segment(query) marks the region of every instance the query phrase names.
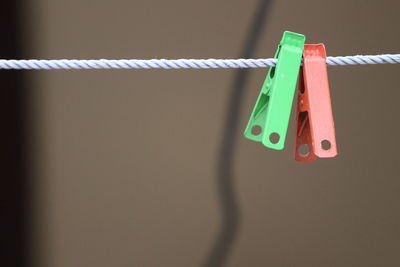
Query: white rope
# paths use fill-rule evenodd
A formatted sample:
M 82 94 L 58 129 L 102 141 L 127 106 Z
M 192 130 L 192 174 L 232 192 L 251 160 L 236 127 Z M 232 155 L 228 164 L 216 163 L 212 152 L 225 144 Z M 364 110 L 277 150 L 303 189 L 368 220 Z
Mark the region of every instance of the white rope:
M 276 66 L 276 59 L 270 58 L 268 59 L 174 59 L 170 60 L 166 59 L 156 59 L 146 60 L 134 59 L 128 60 L 124 59 L 120 60 L 108 60 L 104 59 L 96 60 L 70 60 L 66 59 L 56 60 L 0 60 L 0 69 L 59 69 L 183 69 L 187 69 L 191 68 L 198 69 L 223 68 L 264 68 Z M 393 64 L 400 63 L 400 54 L 387 54 L 383 55 L 377 55 L 363 56 L 363 55 L 335 57 L 327 57 L 327 65 L 354 65 L 377 64 Z

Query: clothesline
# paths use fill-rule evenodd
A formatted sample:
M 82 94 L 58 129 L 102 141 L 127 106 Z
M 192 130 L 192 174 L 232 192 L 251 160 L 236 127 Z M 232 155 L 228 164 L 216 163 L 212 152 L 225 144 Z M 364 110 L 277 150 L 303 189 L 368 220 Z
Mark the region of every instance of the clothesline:
M 272 57 L 267 59 L 151 59 L 147 60 L 143 59 L 123 59 L 117 60 L 113 59 L 109 60 L 105 59 L 93 60 L 82 60 L 70 59 L 48 60 L 0 60 L 0 69 L 15 70 L 43 69 L 47 70 L 54 69 L 199 69 L 222 68 L 264 68 L 276 66 L 277 60 Z M 382 55 L 363 55 L 347 56 L 327 57 L 326 64 L 332 66 L 353 65 L 382 64 L 395 64 L 400 63 L 400 54 L 384 54 Z

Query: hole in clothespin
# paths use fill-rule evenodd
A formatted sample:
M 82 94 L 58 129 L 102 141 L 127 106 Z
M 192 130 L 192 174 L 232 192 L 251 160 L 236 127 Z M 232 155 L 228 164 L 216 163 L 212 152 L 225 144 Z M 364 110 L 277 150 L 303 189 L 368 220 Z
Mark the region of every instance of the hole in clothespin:
M 256 125 L 252 127 L 251 132 L 254 136 L 257 136 L 261 134 L 262 130 L 261 126 L 257 125 Z
M 297 151 L 299 155 L 303 157 L 307 157 L 310 153 L 310 148 L 308 144 L 303 144 L 298 147 L 298 151 Z
M 270 74 L 270 78 L 273 78 L 275 74 L 275 71 L 276 67 L 272 67 L 269 73 Z
M 280 135 L 278 133 L 274 132 L 275 133 L 271 133 L 269 137 L 269 139 L 272 144 L 276 144 L 279 143 L 280 137 Z
M 331 147 L 331 142 L 328 140 L 323 140 L 321 143 L 321 145 L 322 149 L 327 150 L 329 150 Z

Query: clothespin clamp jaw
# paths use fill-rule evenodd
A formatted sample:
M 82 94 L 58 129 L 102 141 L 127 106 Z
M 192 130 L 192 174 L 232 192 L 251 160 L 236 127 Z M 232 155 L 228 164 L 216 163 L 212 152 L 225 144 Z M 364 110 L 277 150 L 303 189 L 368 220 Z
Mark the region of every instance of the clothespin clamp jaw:
M 278 150 L 283 149 L 285 141 L 295 90 L 299 72 L 305 39 L 304 35 L 291 32 L 285 31 L 282 39 L 275 55 L 277 62 L 276 66 L 269 69 L 268 73 L 263 85 L 247 126 L 244 133 L 245 137 L 256 142 L 260 142 L 267 147 Z
M 337 153 L 335 133 L 327 71 L 326 62 L 326 51 L 323 44 L 317 44 L 313 45 L 307 44 L 304 46 L 303 59 L 303 64 L 299 81 L 299 91 L 297 109 L 296 136 L 295 143 L 295 160 L 301 162 L 313 162 L 317 157 L 322 158 L 328 158 L 335 157 Z

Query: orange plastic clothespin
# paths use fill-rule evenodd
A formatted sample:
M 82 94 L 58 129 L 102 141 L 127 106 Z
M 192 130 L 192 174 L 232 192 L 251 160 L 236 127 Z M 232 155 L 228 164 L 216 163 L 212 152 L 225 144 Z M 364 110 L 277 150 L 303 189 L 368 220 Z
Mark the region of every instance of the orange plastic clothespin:
M 307 44 L 304 46 L 303 59 L 303 66 L 300 72 L 299 90 L 297 114 L 295 150 L 295 160 L 301 162 L 313 162 L 317 157 L 322 158 L 328 158 L 335 157 L 337 153 L 335 133 L 327 71 L 326 62 L 326 52 L 323 44 Z

